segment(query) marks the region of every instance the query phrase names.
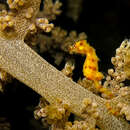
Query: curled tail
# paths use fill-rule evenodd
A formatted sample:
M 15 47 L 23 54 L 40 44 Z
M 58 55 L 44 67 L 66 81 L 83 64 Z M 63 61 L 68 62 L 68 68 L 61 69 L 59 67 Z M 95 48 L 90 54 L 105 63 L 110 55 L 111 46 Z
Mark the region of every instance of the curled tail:
M 100 81 L 96 81 L 95 79 L 94 83 L 95 87 L 97 90 L 98 91 L 101 93 L 103 93 L 111 98 L 114 96 L 112 92 L 106 88 L 102 86 L 99 82 Z

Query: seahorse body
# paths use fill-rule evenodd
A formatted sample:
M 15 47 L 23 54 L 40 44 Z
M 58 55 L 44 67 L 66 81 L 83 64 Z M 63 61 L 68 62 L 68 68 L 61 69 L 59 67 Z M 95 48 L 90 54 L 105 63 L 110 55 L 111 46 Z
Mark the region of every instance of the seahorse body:
M 98 64 L 99 58 L 97 57 L 95 49 L 88 44 L 86 40 L 82 40 L 77 42 L 72 46 L 70 48 L 70 52 L 75 52 L 77 53 L 86 55 L 86 57 L 83 67 L 83 73 L 86 78 L 90 80 L 93 80 L 96 88 L 99 92 L 104 93 L 107 95 L 111 96 L 112 98 L 112 93 L 110 91 L 109 92 L 107 88 L 104 88 L 100 85 L 99 80 L 100 82 L 103 78 L 104 77 L 102 73 L 100 72 L 99 72 L 98 68 Z

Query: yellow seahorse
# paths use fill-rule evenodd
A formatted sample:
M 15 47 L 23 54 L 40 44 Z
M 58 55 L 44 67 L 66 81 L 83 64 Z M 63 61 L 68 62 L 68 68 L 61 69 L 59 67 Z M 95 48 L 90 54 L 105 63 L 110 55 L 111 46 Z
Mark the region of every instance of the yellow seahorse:
M 86 57 L 83 67 L 83 73 L 86 78 L 90 80 L 93 80 L 94 82 L 94 84 L 96 88 L 98 91 L 107 95 L 110 97 L 114 96 L 113 95 L 107 88 L 102 87 L 102 85 L 98 82 L 101 81 L 103 79 L 104 75 L 100 72 L 99 72 L 98 68 L 98 64 L 99 58 L 97 57 L 95 49 L 88 44 L 86 40 L 82 40 L 77 42 L 72 46 L 70 46 L 70 52 L 75 52 L 77 53 L 86 55 Z

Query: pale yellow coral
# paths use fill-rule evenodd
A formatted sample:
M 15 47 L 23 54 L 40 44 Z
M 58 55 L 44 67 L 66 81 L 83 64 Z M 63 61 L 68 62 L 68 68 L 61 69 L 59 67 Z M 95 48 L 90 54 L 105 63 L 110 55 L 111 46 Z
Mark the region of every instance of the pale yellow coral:
M 63 130 L 97 130 L 99 129 L 95 128 L 97 126 L 93 125 L 92 124 L 94 123 L 91 124 L 86 121 L 74 121 L 73 125 L 71 122 L 66 122 L 65 127 L 65 129 Z
M 5 10 L 3 10 L 0 15 L 0 31 L 3 31 L 7 28 L 12 28 L 14 25 L 13 16 L 10 16 L 12 15 Z
M 24 5 L 25 1 L 26 0 L 7 0 L 7 2 L 10 8 L 13 9 L 17 9 L 22 6 Z
M 120 109 L 120 114 L 123 115 L 123 113 L 126 117 L 126 119 L 130 121 L 130 105 L 123 103 L 119 102 L 121 103 L 118 103 L 117 105 Z
M 68 104 L 64 104 L 62 101 L 58 100 L 57 100 L 55 104 L 53 104 L 47 105 L 43 107 L 40 105 L 40 106 L 37 110 L 36 109 L 34 113 L 36 118 L 36 119 L 41 118 L 45 118 L 46 121 L 47 119 L 48 124 L 52 124 L 51 125 L 53 124 L 62 123 L 63 126 L 64 124 L 68 119 L 69 115 L 70 115 L 69 106 Z
M 30 24 L 29 29 L 31 34 L 32 34 L 36 33 L 37 29 L 35 24 L 33 23 L 34 24 Z
M 28 8 L 26 13 L 25 16 L 25 17 L 29 19 L 30 18 L 32 17 L 34 12 L 33 8 L 29 7 L 31 8 Z
M 124 40 L 121 44 L 119 48 L 116 49 L 116 53 L 115 57 L 113 57 L 112 56 L 111 61 L 114 66 L 114 69 L 108 69 L 108 74 L 110 74 L 106 77 L 106 81 L 104 83 L 104 87 L 109 87 L 113 92 L 116 97 L 117 95 L 121 94 L 120 92 L 120 88 L 125 86 L 124 82 L 123 84 L 122 82 L 126 80 L 126 78 L 128 78 L 127 72 L 129 72 L 130 69 L 126 69 L 128 70 L 126 72 L 125 70 L 126 66 L 130 65 L 129 64 L 125 62 L 129 60 L 126 59 L 128 53 L 129 47 L 130 45 L 128 40 Z M 128 68 L 130 67 L 126 67 Z
M 127 50 L 127 51 L 124 61 L 124 69 L 126 76 L 127 79 L 130 79 L 130 41 L 128 41 L 127 45 L 128 43 L 127 47 L 128 45 Z
M 48 19 L 49 20 L 55 20 L 57 15 L 60 15 L 61 13 L 60 6 L 61 8 L 62 4 L 59 0 L 56 0 L 53 4 L 53 0 L 44 0 L 44 7 L 42 12 L 41 10 L 38 14 L 38 17 L 44 17 Z
M 87 78 L 83 78 L 82 80 L 81 77 L 78 81 L 78 85 L 79 84 L 86 89 L 87 89 L 92 92 L 96 94 L 99 92 L 97 90 L 94 86 L 94 84 L 92 80 L 88 80 Z
M 64 69 L 62 69 L 62 71 L 66 76 L 71 77 L 72 77 L 73 71 L 75 67 L 73 63 L 71 62 L 73 61 L 68 60 L 65 65 Z
M 54 26 L 51 22 L 50 25 L 48 19 L 44 18 L 37 18 L 36 20 L 36 24 L 38 27 L 46 32 L 50 32 Z
M 4 90 L 4 88 L 5 84 L 12 81 L 12 79 L 11 75 L 10 75 L 6 72 L 1 69 L 0 70 L 0 91 L 3 92 Z
M 4 71 L 0 69 L 0 80 L 5 81 L 8 79 L 8 75 L 7 72 Z
M 86 114 L 90 116 L 95 119 L 99 118 L 100 117 L 98 108 L 98 104 L 90 99 L 91 98 L 85 98 L 83 101 L 83 105 L 82 103 L 83 107 L 83 108 L 82 112 L 85 117 L 86 115 Z

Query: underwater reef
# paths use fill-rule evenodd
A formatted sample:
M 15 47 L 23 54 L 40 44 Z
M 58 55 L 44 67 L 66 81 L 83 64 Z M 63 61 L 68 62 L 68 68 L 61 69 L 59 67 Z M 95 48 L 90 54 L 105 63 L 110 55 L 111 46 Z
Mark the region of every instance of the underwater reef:
M 65 6 L 58 0 L 54 1 L 50 0 L 7 0 L 0 3 L 0 77 L 0 93 L 5 94 L 9 86 L 11 89 L 20 82 L 24 84 L 40 95 L 40 100 L 39 105 L 29 109 L 33 109 L 34 113 L 33 122 L 37 123 L 37 127 L 35 126 L 36 130 L 44 129 L 59 130 L 130 130 L 130 88 L 129 84 L 130 76 L 130 40 L 125 39 L 115 51 L 115 55 L 111 59 L 113 66 L 113 68 L 108 69 L 107 74 L 103 74 L 103 72 L 99 71 L 100 67 L 98 63 L 100 60 L 96 53 L 96 49 L 87 41 L 87 36 L 84 32 L 80 33 L 73 31 L 68 32 L 60 26 L 55 26 L 55 21 L 62 12 L 62 6 Z M 67 0 L 68 3 L 66 15 L 76 22 L 80 16 L 79 15 L 82 10 L 77 10 L 82 7 L 83 1 L 75 0 L 75 5 L 71 0 Z M 0 130 L 8 130 L 13 129 L 10 123 L 0 115 Z M 77 54 L 79 58 L 83 56 L 87 57 L 83 63 L 79 63 L 82 69 L 76 69 L 77 64 L 76 59 Z M 76 80 L 75 75 L 75 69 L 78 74 L 83 72 L 83 75 Z M 44 59 L 44 56 L 49 57 L 54 61 Z M 59 67 L 62 63 L 64 64 L 61 68 Z M 38 127 L 41 123 L 43 127 Z M 22 94 L 24 98 L 24 93 L 22 93 Z M 14 85 L 10 87 L 11 84 Z

